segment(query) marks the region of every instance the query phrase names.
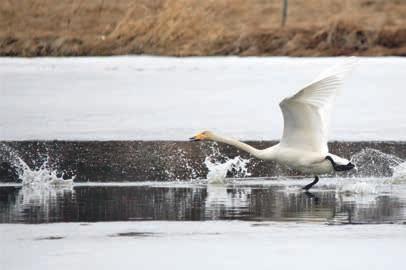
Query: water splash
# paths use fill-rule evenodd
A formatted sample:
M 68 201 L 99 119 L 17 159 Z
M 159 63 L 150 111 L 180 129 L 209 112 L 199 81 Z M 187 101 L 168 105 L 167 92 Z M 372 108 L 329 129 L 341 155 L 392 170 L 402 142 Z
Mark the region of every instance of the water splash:
M 367 194 L 372 195 L 380 194 L 383 192 L 388 192 L 388 187 L 390 189 L 392 184 L 400 184 L 406 182 L 406 162 L 402 159 L 394 155 L 384 153 L 378 150 L 371 148 L 366 148 L 352 156 L 352 160 L 357 166 L 356 177 L 370 177 L 367 179 L 357 180 L 354 182 L 345 183 L 337 186 L 337 192 L 343 193 L 347 195 L 365 195 Z M 382 177 L 390 177 L 386 179 Z
M 35 187 L 44 186 L 57 188 L 60 187 L 68 187 L 72 186 L 75 176 L 69 179 L 64 180 L 64 174 L 58 174 L 57 170 L 53 170 L 49 165 L 49 158 L 48 155 L 43 164 L 37 169 L 31 169 L 22 159 L 18 157 L 18 165 L 19 177 L 22 181 L 23 186 L 28 186 Z
M 406 162 L 403 162 L 393 168 L 392 182 L 395 184 L 401 183 L 405 183 L 406 181 Z
M 406 176 L 406 168 L 403 172 L 400 168 L 405 166 L 398 167 L 406 161 L 394 155 L 384 153 L 378 150 L 371 148 L 366 148 L 352 156 L 351 161 L 356 164 L 357 168 L 356 172 L 357 176 L 366 177 L 388 177 L 401 174 Z
M 26 214 L 27 210 L 35 208 L 41 215 L 45 215 L 40 219 L 44 220 L 51 221 L 52 206 L 58 205 L 58 198 L 68 195 L 74 197 L 73 183 L 75 176 L 68 179 L 64 179 L 64 173 L 60 174 L 57 170 L 52 168 L 50 165 L 48 155 L 40 167 L 35 169 L 30 168 L 24 160 L 10 147 L 4 144 L 0 144 L 0 155 L 2 159 L 10 163 L 17 173 L 18 175 L 18 179 L 21 180 L 22 186 L 18 193 L 16 201 L 11 210 L 24 215 Z
M 341 185 L 337 185 L 337 190 L 335 190 L 339 193 L 344 193 L 348 195 L 355 194 L 362 194 L 360 195 L 367 194 L 377 194 L 378 192 L 378 188 L 382 184 L 371 181 L 357 181 L 355 182 L 345 183 Z
M 230 159 L 226 158 L 225 162 L 213 161 L 211 157 L 206 157 L 204 162 L 208 170 L 207 178 L 208 182 L 212 184 L 219 183 L 224 183 L 228 173 L 233 173 L 235 176 L 240 177 L 251 176 L 248 172 L 247 164 L 248 164 L 250 160 L 244 159 L 239 156 L 234 157 L 236 158 Z
M 72 186 L 75 175 L 69 179 L 64 180 L 64 173 L 60 174 L 57 170 L 51 167 L 49 161 L 49 156 L 46 156 L 46 159 L 40 167 L 36 169 L 31 169 L 23 159 L 9 146 L 2 143 L 0 145 L 0 155 L 5 161 L 9 162 L 16 171 L 18 175 L 19 180 L 21 180 L 23 186 L 46 186 L 55 187 Z
M 347 179 L 341 184 L 337 184 L 336 189 L 336 196 L 338 204 L 337 211 L 338 215 L 328 222 L 333 224 L 340 223 L 351 223 L 355 220 L 360 220 L 365 213 L 363 212 L 367 205 L 370 208 L 376 208 L 383 195 L 404 194 L 404 189 L 394 185 L 404 184 L 406 181 L 406 162 L 402 159 L 396 156 L 384 153 L 378 150 L 370 148 L 366 148 L 353 156 L 352 160 L 357 166 L 358 170 L 356 176 L 359 177 L 370 177 L 361 179 L 357 178 Z M 345 205 L 351 205 L 351 214 L 349 215 Z
M 193 166 L 192 166 L 189 158 L 187 158 L 186 152 L 182 149 L 179 148 L 174 151 L 174 154 L 170 155 L 167 160 L 168 165 L 165 170 L 165 173 L 168 179 L 178 181 L 183 180 L 188 178 L 193 179 L 197 178 L 198 174 L 199 174 Z M 187 177 L 183 177 L 186 173 Z
M 52 218 L 52 209 L 58 204 L 60 199 L 67 195 L 68 196 L 74 197 L 73 181 L 75 177 L 64 180 L 63 175 L 59 175 L 56 170 L 49 167 L 49 157 L 47 157 L 43 164 L 37 169 L 32 169 L 20 158 L 18 158 L 19 172 L 19 177 L 22 182 L 22 187 L 18 193 L 16 203 L 14 207 L 15 211 L 19 212 L 23 215 L 25 215 L 26 209 L 32 209 L 34 206 L 43 216 L 40 218 L 51 222 Z

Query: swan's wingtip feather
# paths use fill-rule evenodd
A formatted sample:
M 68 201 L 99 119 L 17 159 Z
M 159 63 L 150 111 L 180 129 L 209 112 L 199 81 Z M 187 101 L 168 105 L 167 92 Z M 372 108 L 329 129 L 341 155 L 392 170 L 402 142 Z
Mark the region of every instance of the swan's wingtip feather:
M 359 63 L 360 61 L 359 57 L 353 56 L 351 56 L 346 58 L 344 64 L 343 62 L 342 66 L 349 70 L 351 70 L 356 67 Z
M 329 68 L 320 74 L 313 82 L 314 82 L 327 77 L 335 76 L 342 80 L 345 76 L 349 75 L 356 66 L 358 65 L 359 61 L 359 57 L 353 56 L 349 57 L 347 57 L 343 60 Z

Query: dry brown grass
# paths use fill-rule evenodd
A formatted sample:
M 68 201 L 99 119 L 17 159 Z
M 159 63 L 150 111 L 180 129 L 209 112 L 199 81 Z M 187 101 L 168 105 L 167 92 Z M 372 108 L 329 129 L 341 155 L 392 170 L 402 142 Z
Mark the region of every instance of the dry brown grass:
M 281 28 L 281 0 L 135 0 L 120 0 L 116 1 L 100 0 L 5 0 L 0 3 L 0 55 L 38 56 L 43 55 L 86 55 L 149 54 L 184 56 L 191 55 L 293 55 L 297 56 L 332 55 L 406 55 L 406 0 L 290 0 L 287 25 Z

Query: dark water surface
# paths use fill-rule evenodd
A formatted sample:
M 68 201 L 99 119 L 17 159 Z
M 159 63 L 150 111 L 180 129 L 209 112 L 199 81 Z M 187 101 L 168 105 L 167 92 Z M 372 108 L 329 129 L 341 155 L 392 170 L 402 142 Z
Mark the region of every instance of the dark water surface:
M 390 192 L 367 194 L 359 194 L 348 192 L 339 192 L 334 188 L 324 188 L 315 189 L 313 193 L 304 193 L 296 187 L 265 185 L 174 185 L 163 186 L 148 186 L 138 185 L 108 186 L 92 185 L 84 186 L 78 185 L 70 189 L 57 190 L 51 189 L 34 190 L 28 187 L 12 186 L 0 186 L 0 223 L 28 223 L 73 222 L 164 220 L 244 220 L 310 222 L 334 224 L 397 223 L 406 223 L 406 196 L 395 195 Z

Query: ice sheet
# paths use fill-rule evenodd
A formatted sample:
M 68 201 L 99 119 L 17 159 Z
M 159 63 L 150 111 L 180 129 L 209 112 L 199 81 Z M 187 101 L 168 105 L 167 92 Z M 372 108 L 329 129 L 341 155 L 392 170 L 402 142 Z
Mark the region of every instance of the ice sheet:
M 365 269 L 404 269 L 404 247 L 406 243 L 406 225 L 361 225 L 333 226 L 308 224 L 253 222 L 231 222 L 217 221 L 215 222 L 124 222 L 102 223 L 66 223 L 35 225 L 0 225 L 1 246 L 0 265 L 8 270 L 17 269 L 79 269 L 244 269 Z
M 284 97 L 292 94 L 317 76 L 320 71 L 344 59 L 340 58 L 293 58 L 273 57 L 249 58 L 227 57 L 197 58 L 175 58 L 136 56 L 118 57 L 46 58 L 0 58 L 0 140 L 47 139 L 89 140 L 130 139 L 141 139 L 145 140 L 164 139 L 185 140 L 198 131 L 209 129 L 243 139 L 278 139 L 282 132 L 283 123 L 278 104 Z M 399 57 L 377 58 L 361 58 L 359 65 L 346 82 L 333 115 L 331 139 L 342 140 L 406 140 L 406 120 L 404 78 L 406 67 L 406 59 Z

